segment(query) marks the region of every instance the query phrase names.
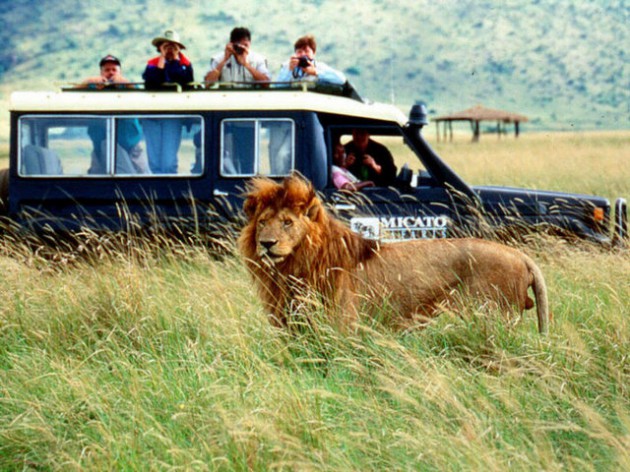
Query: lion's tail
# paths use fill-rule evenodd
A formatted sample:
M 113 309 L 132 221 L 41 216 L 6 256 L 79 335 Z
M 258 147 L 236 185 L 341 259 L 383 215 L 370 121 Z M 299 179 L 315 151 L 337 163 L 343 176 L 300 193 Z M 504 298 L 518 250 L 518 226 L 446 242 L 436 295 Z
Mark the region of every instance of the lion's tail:
M 525 261 L 528 268 L 533 276 L 533 281 L 532 286 L 535 296 L 538 321 L 538 326 L 540 334 L 547 334 L 548 332 L 550 320 L 550 314 L 548 300 L 547 288 L 545 280 L 541 270 L 533 260 L 527 256 L 525 256 Z

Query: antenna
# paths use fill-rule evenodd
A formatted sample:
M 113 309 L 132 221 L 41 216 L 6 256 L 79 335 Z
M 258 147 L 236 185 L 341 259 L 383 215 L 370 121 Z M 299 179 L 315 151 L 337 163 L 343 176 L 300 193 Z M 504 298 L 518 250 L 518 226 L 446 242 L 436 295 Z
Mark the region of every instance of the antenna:
M 391 104 L 394 105 L 395 103 L 395 94 L 394 73 L 394 62 L 393 55 L 390 54 L 390 96 Z

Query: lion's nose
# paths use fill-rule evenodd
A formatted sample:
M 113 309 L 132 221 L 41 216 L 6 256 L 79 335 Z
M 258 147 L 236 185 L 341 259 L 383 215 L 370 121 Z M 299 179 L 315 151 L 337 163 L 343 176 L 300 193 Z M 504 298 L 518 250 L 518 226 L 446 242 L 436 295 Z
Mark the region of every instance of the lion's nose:
M 261 246 L 262 246 L 267 250 L 268 250 L 276 244 L 278 242 L 275 240 L 266 240 L 264 241 L 260 241 Z

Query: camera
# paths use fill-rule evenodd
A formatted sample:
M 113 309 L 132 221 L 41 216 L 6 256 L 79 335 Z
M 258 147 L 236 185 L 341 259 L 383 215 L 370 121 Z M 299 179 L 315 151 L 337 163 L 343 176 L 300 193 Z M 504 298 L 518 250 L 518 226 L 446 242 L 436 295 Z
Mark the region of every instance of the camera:
M 311 64 L 311 59 L 307 56 L 302 56 L 300 57 L 299 58 L 298 67 L 301 68 L 305 68 L 310 66 Z
M 239 44 L 237 43 L 232 43 L 232 45 L 234 52 L 238 55 L 242 54 L 245 50 L 245 48 Z

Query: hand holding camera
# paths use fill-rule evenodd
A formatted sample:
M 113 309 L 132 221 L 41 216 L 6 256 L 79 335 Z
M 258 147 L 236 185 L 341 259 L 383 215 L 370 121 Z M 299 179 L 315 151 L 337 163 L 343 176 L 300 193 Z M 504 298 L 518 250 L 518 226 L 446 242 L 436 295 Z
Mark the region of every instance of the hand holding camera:
M 297 67 L 304 69 L 309 67 L 312 63 L 312 60 L 307 56 L 301 56 L 298 58 L 298 62 Z
M 293 77 L 296 78 L 306 76 L 308 75 L 313 76 L 317 76 L 317 71 L 314 65 L 313 60 L 309 56 L 305 55 L 299 56 L 293 56 L 291 57 L 289 66 L 293 73 Z
M 243 54 L 246 50 L 243 46 L 237 43 L 232 43 L 232 48 L 234 52 L 234 54 L 238 56 L 239 55 Z
M 246 65 L 248 61 L 247 62 L 247 57 L 249 53 L 249 49 L 247 45 L 239 43 L 233 42 L 229 44 L 232 53 L 237 62 L 242 65 Z

